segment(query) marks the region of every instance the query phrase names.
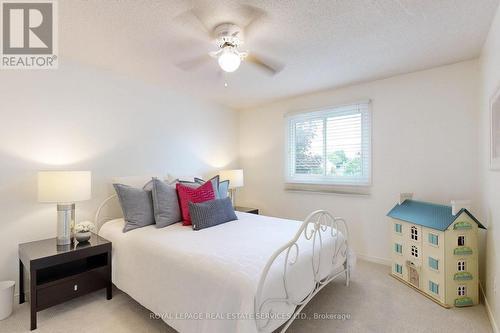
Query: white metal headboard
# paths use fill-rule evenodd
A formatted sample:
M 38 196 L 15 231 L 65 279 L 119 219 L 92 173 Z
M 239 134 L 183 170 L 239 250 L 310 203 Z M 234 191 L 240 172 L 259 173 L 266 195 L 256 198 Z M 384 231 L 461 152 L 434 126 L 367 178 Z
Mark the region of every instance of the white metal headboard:
M 104 208 L 108 206 L 113 200 L 114 198 L 116 201 L 118 197 L 116 193 L 115 193 L 106 198 L 97 209 L 94 220 L 94 223 L 97 229 L 97 232 L 99 232 L 100 228 L 107 222 L 113 219 L 112 217 L 102 218 L 101 214 L 102 214 Z M 119 216 L 114 217 L 118 219 Z

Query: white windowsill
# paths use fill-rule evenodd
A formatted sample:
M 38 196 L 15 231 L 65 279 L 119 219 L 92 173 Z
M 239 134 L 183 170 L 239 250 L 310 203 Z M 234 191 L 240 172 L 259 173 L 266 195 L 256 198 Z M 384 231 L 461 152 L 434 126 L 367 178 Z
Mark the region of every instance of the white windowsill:
M 326 194 L 339 194 L 346 195 L 367 196 L 371 194 L 371 186 L 367 185 L 358 186 L 350 185 L 321 184 L 297 183 L 285 183 L 284 190 L 292 192 L 306 192 Z

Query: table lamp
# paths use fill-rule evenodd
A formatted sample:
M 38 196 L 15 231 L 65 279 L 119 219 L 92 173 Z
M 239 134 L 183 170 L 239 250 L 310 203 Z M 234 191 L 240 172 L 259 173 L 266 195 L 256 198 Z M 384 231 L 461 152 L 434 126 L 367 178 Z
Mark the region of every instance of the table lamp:
M 44 203 L 57 203 L 57 245 L 66 245 L 71 244 L 74 236 L 75 216 L 75 202 L 87 200 L 91 198 L 91 171 L 40 171 L 38 174 L 38 201 Z
M 243 170 L 241 169 L 235 169 L 231 170 L 224 170 L 220 172 L 220 181 L 229 180 L 229 189 L 231 200 L 234 207 L 235 201 L 236 189 L 244 186 L 244 181 Z

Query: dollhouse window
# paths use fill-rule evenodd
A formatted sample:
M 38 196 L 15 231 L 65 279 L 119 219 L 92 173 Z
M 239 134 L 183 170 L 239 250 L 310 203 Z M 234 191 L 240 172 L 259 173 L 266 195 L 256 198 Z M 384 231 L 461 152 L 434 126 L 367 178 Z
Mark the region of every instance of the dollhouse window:
M 414 226 L 412 226 L 411 229 L 411 239 L 417 241 L 418 239 L 418 231 L 416 227 Z
M 464 260 L 459 260 L 461 261 L 458 261 L 457 265 L 458 271 L 465 271 L 466 265 Z
M 402 245 L 397 243 L 395 243 L 395 248 L 394 246 L 395 252 L 396 252 L 401 254 L 402 252 Z
M 398 223 L 396 223 L 395 225 L 394 223 L 395 232 L 398 233 L 402 233 L 402 225 Z
M 431 257 L 429 257 L 429 267 L 435 270 L 438 270 L 439 268 L 439 262 L 438 260 Z
M 462 236 L 458 236 L 458 240 L 457 242 L 458 246 L 464 246 L 465 244 L 465 236 L 461 235 Z
M 460 296 L 466 296 L 466 286 L 458 286 L 457 289 L 457 295 Z
M 439 294 L 439 285 L 431 281 L 429 281 L 429 290 L 434 293 L 437 294 Z
M 428 235 L 428 239 L 429 243 L 433 245 L 438 246 L 438 235 L 437 235 L 430 233 Z
M 402 274 L 402 265 L 396 264 L 395 265 L 395 272 L 400 273 L 398 274 Z
M 413 245 L 411 248 L 411 255 L 417 258 L 418 258 L 418 249 L 417 247 Z

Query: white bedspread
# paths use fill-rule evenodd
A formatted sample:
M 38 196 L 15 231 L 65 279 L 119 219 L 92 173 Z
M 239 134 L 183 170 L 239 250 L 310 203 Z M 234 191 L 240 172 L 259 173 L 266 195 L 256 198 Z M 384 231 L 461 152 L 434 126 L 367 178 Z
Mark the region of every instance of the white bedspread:
M 243 213 L 237 213 L 239 220 L 199 231 L 195 231 L 178 223 L 161 229 L 150 226 L 123 233 L 123 218 L 104 223 L 99 234 L 113 243 L 113 281 L 116 286 L 128 294 L 145 307 L 161 317 L 166 323 L 180 332 L 187 333 L 255 333 L 257 329 L 253 318 L 254 310 L 254 298 L 262 271 L 272 254 L 294 237 L 302 222 Z M 294 265 L 297 274 L 292 276 L 290 289 L 294 289 L 298 298 L 303 297 L 312 286 L 311 260 L 302 260 L 300 265 Z M 277 263 L 270 272 L 270 282 L 264 290 L 270 296 L 284 296 L 284 290 L 282 286 L 283 264 Z M 273 320 L 266 331 L 271 331 L 286 321 L 286 318 Z M 310 257 L 312 252 L 303 245 L 300 251 L 300 258 Z M 280 305 L 278 312 L 292 313 L 293 307 Z M 334 267 L 340 271 L 345 258 L 341 257 L 334 263 Z M 333 242 L 331 238 L 324 238 L 322 243 Z M 319 273 L 325 276 L 332 271 Z

